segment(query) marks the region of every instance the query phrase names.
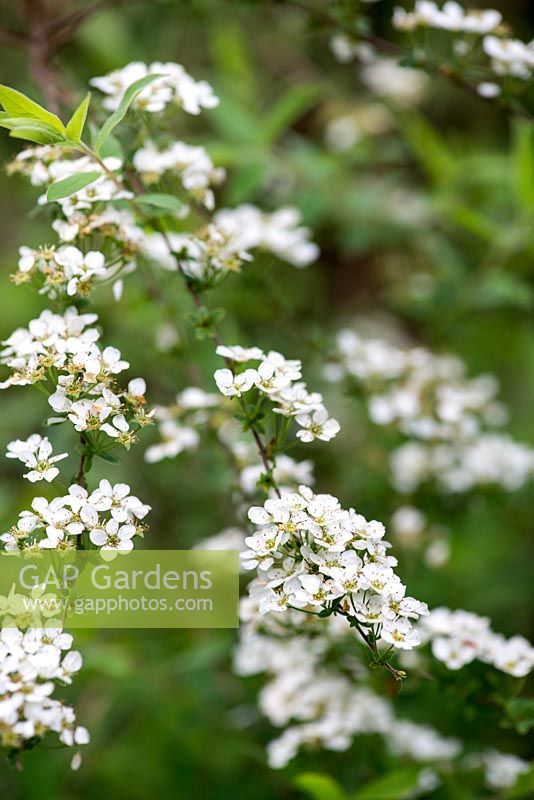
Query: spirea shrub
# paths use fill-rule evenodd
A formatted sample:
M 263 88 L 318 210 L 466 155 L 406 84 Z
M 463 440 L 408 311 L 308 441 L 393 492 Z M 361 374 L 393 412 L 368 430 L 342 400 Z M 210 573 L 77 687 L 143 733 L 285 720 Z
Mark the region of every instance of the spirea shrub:
M 391 527 L 394 549 L 382 520 L 368 520 L 360 511 L 361 496 L 344 502 L 321 486 L 315 475 L 314 454 L 346 436 L 343 425 L 325 403 L 321 385 L 306 385 L 307 364 L 300 354 L 278 352 L 268 340 L 254 343 L 226 341 L 224 309 L 210 306 L 210 290 L 224 282 L 239 281 L 260 251 L 299 269 L 302 282 L 320 252 L 294 206 L 267 212 L 249 203 L 219 209 L 216 194 L 226 174 L 203 147 L 175 138 L 181 115 L 208 114 L 219 102 L 211 86 L 176 63 L 135 63 L 90 81 L 96 96 L 87 95 L 67 123 L 14 89 L 0 87 L 1 126 L 26 144 L 8 165 L 8 173 L 26 178 L 36 190 L 36 205 L 50 220 L 50 236 L 40 247 L 21 246 L 11 281 L 38 292 L 44 309 L 5 338 L 0 355 L 5 370 L 0 389 L 19 393 L 36 387 L 42 394 L 43 431 L 9 442 L 6 457 L 22 463 L 26 481 L 49 485 L 54 497 L 34 496 L 0 538 L 6 551 L 23 554 L 48 550 L 91 549 L 105 558 L 130 552 L 147 532 L 150 497 L 137 498 L 127 484 L 91 478 L 95 459 L 112 464 L 155 427 L 152 443 L 143 442 L 146 466 L 193 452 L 212 436 L 234 472 L 235 526 L 199 543 L 199 547 L 239 549 L 246 588 L 241 607 L 242 625 L 234 661 L 237 675 L 264 674 L 258 706 L 280 735 L 267 746 L 270 766 L 281 769 L 305 746 L 345 751 L 357 735 L 379 735 L 391 756 L 415 762 L 413 793 L 433 791 L 447 773 L 483 773 L 489 790 L 509 788 L 528 769 L 522 758 L 468 743 L 439 730 L 439 719 L 415 720 L 396 709 L 396 686 L 432 672 L 446 684 L 469 663 L 509 677 L 509 697 L 534 665 L 534 650 L 522 636 L 506 638 L 493 630 L 490 620 L 460 609 L 430 608 L 399 578 L 408 543 L 434 544 L 434 561 L 440 557 L 426 516 L 418 507 L 419 492 L 462 496 L 489 485 L 508 492 L 522 487 L 533 473 L 534 452 L 502 431 L 507 419 L 493 375 L 470 378 L 461 359 L 416 344 L 406 347 L 344 329 L 322 355 L 325 384 L 342 382 L 361 399 L 372 423 L 392 436 L 386 451 L 393 507 Z M 154 406 L 144 378 L 136 376 L 136 350 L 122 354 L 107 337 L 93 308 L 94 290 L 107 288 L 119 305 L 134 271 L 157 275 L 163 269 L 191 296 L 190 324 L 220 365 L 206 385 L 176 386 L 176 401 Z M 0 638 L 0 744 L 11 755 L 37 745 L 51 731 L 67 746 L 88 744 L 89 733 L 54 692 L 80 670 L 83 661 L 57 619 L 23 620 L 15 596 L 0 601 L 4 625 Z M 450 1 L 442 7 L 421 0 L 412 11 L 395 9 L 393 26 L 416 37 L 425 29 L 444 31 L 465 83 L 475 67 L 466 58 L 475 46 L 482 66 L 474 89 L 485 98 L 507 98 L 534 68 L 533 48 L 507 36 L 499 11 L 469 11 Z M 340 31 L 331 42 L 340 61 L 364 60 L 367 85 L 375 88 L 400 69 L 395 58 L 385 63 L 369 44 Z M 435 66 L 431 50 L 411 60 L 399 99 L 401 106 L 425 90 L 424 68 Z M 56 452 L 54 428 L 64 425 L 79 459 L 74 475 L 63 474 L 67 452 Z M 166 308 L 168 299 L 155 291 L 150 302 Z M 301 461 L 288 454 L 296 444 L 307 452 Z M 337 148 L 345 133 L 331 129 L 330 137 Z M 126 123 L 136 136 L 123 136 Z

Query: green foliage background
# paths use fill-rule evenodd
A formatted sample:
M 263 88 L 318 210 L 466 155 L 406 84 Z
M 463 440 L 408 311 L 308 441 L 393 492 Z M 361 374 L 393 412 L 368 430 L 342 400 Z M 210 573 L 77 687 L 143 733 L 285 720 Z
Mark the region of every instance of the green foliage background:
M 177 115 L 179 138 L 205 145 L 217 164 L 226 166 L 230 177 L 220 193 L 219 206 L 251 201 L 268 209 L 290 203 L 299 206 L 323 253 L 318 264 L 302 272 L 265 256 L 214 292 L 212 303 L 226 308 L 225 340 L 273 348 L 303 359 L 310 385 L 321 385 L 320 367 L 333 333 L 344 323 L 370 314 L 399 317 L 412 338 L 439 351 L 459 353 L 474 374 L 490 371 L 498 375 L 511 415 L 510 431 L 519 439 L 533 442 L 532 395 L 534 376 L 531 317 L 534 244 L 534 132 L 529 122 L 515 120 L 437 80 L 420 110 L 392 110 L 392 128 L 337 154 L 324 146 L 325 124 L 337 115 L 374 101 L 359 81 L 356 66 L 337 65 L 328 47 L 330 31 L 290 4 L 168 0 L 106 10 L 92 18 L 60 53 L 58 63 L 75 101 L 82 98 L 88 79 L 134 60 L 174 60 L 212 83 L 222 103 L 199 119 Z M 360 738 L 346 754 L 305 753 L 280 773 L 266 768 L 263 746 L 273 736 L 254 703 L 259 680 L 236 678 L 230 668 L 234 632 L 186 631 L 101 632 L 76 636 L 85 661 L 83 672 L 64 696 L 76 700 L 80 720 L 90 728 L 93 739 L 78 773 L 69 772 L 70 751 L 41 749 L 29 755 L 20 774 L 0 765 L 0 796 L 15 800 L 69 800 L 98 797 L 226 800 L 302 797 L 293 777 L 304 770 L 330 773 L 352 792 L 398 766 L 374 737 Z M 452 561 L 438 572 L 423 568 L 417 555 L 403 555 L 399 571 L 414 595 L 434 605 L 460 606 L 492 617 L 496 631 L 532 635 L 529 492 L 476 492 L 464 499 L 423 497 L 424 510 L 451 529 Z M 127 481 L 141 498 L 153 506 L 149 545 L 158 548 L 186 547 L 234 523 L 227 467 L 217 448 L 205 441 L 198 453 L 147 467 L 142 460 L 144 446 L 133 448 L 119 466 L 96 464 L 94 476 Z M 132 365 L 132 375 L 146 376 L 151 402 L 170 402 L 179 388 L 201 379 L 209 387 L 216 362 L 210 341 L 197 341 L 186 318 L 191 303 L 181 285 L 162 274 L 162 286 L 182 313 L 179 319 L 181 362 L 173 354 L 153 358 L 153 334 L 160 320 L 135 275 L 127 280 L 125 299 L 117 306 L 104 289 L 95 295 L 107 342 L 117 345 Z M 313 449 L 318 484 L 370 517 L 387 520 L 396 503 L 385 478 L 382 433 L 371 427 L 354 399 L 322 386 L 342 423 L 342 435 L 333 444 Z M 461 694 L 444 669 L 442 686 L 411 686 L 409 679 L 398 701 L 399 712 L 422 722 L 433 720 L 444 734 L 458 732 L 475 747 L 481 737 L 506 751 L 527 756 L 527 739 L 503 724 L 503 712 L 477 704 L 488 671 L 466 670 Z M 43 299 L 9 283 L 19 244 L 38 245 L 49 238 L 46 220 L 29 213 L 36 194 L 20 180 L 0 179 L 1 337 L 41 312 Z M 1 394 L 0 446 L 36 431 L 47 412 L 44 398 L 28 389 Z M 33 494 L 20 479 L 18 467 L 1 460 L 0 517 L 5 531 Z M 1 80 L 40 99 L 27 74 L 24 52 L 4 50 L 0 58 Z M 532 38 L 533 24 L 523 3 L 501 3 L 522 39 Z M 450 784 L 434 796 L 462 800 L 477 797 L 469 787 Z M 393 5 L 384 1 L 371 10 L 380 26 Z M 1 137 L 1 158 L 8 159 L 13 143 Z M 155 438 L 155 430 L 146 431 L 143 446 Z M 497 691 L 505 678 L 492 676 Z M 5 2 L 6 18 L 17 10 Z

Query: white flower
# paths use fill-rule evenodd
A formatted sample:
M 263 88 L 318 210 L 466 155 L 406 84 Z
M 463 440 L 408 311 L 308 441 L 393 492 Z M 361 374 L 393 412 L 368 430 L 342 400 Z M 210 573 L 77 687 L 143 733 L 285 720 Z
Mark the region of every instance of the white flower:
M 193 428 L 186 426 L 180 424 L 174 420 L 164 420 L 159 424 L 158 428 L 162 441 L 147 448 L 145 455 L 145 460 L 149 463 L 154 463 L 162 460 L 165 458 L 173 458 L 185 450 L 193 450 L 198 446 L 200 439 L 198 432 Z
M 245 392 L 249 390 L 256 382 L 258 378 L 258 373 L 252 369 L 248 369 L 239 374 L 234 375 L 231 370 L 225 368 L 216 370 L 214 375 L 217 386 L 220 392 L 224 395 L 230 397 L 235 396 L 239 397 Z
M 291 378 L 278 368 L 276 364 L 270 360 L 265 360 L 260 363 L 257 369 L 257 375 L 255 382 L 258 389 L 264 393 L 270 395 L 275 394 L 288 386 L 291 382 Z
M 302 442 L 307 443 L 317 439 L 324 441 L 328 441 L 335 437 L 341 428 L 338 421 L 333 418 L 329 418 L 328 412 L 325 407 L 321 407 L 311 414 L 300 414 L 295 417 L 298 424 L 303 429 L 297 432 L 297 436 Z
M 64 270 L 66 282 L 66 293 L 71 296 L 77 294 L 81 285 L 86 284 L 94 277 L 105 277 L 107 272 L 105 265 L 105 258 L 102 252 L 95 251 L 90 251 L 84 254 L 77 248 L 73 246 L 66 246 L 59 249 L 55 255 L 55 260 Z
M 203 391 L 198 387 L 193 386 L 188 387 L 178 394 L 176 400 L 179 406 L 185 410 L 200 410 L 213 408 L 219 405 L 220 399 L 217 395 Z
M 530 768 L 530 764 L 522 759 L 512 754 L 505 754 L 494 750 L 484 754 L 485 779 L 487 786 L 491 789 L 499 791 L 509 789 L 515 785 L 520 775 L 528 773 Z
M 128 434 L 129 434 L 129 425 L 123 414 L 117 414 L 112 419 L 112 424 L 108 423 L 103 424 L 100 429 L 112 438 L 121 438 Z
M 150 506 L 144 504 L 136 497 L 130 494 L 130 488 L 128 484 L 118 483 L 113 485 L 106 479 L 102 479 L 99 484 L 98 488 L 91 494 L 90 501 L 97 511 L 110 511 L 112 517 L 119 522 L 126 522 L 127 520 L 142 519 L 147 515 L 150 510 Z
M 16 458 L 31 470 L 23 476 L 32 483 L 42 480 L 49 482 L 53 481 L 59 473 L 59 469 L 51 465 L 69 456 L 65 453 L 52 456 L 53 449 L 49 439 L 38 434 L 33 434 L 26 441 L 16 440 L 8 444 L 6 456 L 10 458 Z
M 219 345 L 216 349 L 216 354 L 226 359 L 236 362 L 245 362 L 251 360 L 261 360 L 265 358 L 263 351 L 259 348 L 255 347 L 248 348 L 244 348 L 238 345 L 236 346 L 229 346 Z
M 360 75 L 363 82 L 372 92 L 380 97 L 391 98 L 399 107 L 410 107 L 415 105 L 423 99 L 427 91 L 428 85 L 428 77 L 419 70 L 399 66 L 398 61 L 392 58 L 374 58 L 362 68 Z
M 118 552 L 125 553 L 130 552 L 133 548 L 133 544 L 132 539 L 136 532 L 135 526 L 131 524 L 122 525 L 115 519 L 111 519 L 106 524 L 104 528 L 93 529 L 90 533 L 90 541 L 106 553 L 114 553 Z
M 407 619 L 403 618 L 394 621 L 384 621 L 381 635 L 383 640 L 392 645 L 398 649 L 410 649 L 420 644 L 420 636 Z
M 323 606 L 325 603 L 338 597 L 344 593 L 342 589 L 339 589 L 333 581 L 320 575 L 308 574 L 303 575 L 299 575 L 298 578 L 301 588 L 295 590 L 294 596 L 296 604 L 303 604 L 317 606 Z
M 501 87 L 497 83 L 491 82 L 483 82 L 478 84 L 476 88 L 477 92 L 480 96 L 488 99 L 498 97 L 501 93 Z

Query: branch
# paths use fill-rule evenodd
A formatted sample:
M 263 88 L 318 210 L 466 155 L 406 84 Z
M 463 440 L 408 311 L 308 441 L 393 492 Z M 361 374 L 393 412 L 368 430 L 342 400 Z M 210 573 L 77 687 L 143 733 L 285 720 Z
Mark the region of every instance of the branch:
M 23 46 L 27 41 L 27 37 L 25 33 L 10 30 L 0 26 L 0 43 L 9 46 Z
M 469 94 L 486 105 L 494 103 L 494 99 L 480 95 L 476 86 L 464 78 L 449 65 L 442 65 L 433 63 L 425 58 L 418 58 L 414 66 L 434 75 L 442 78 Z M 393 42 L 384 39 L 374 34 L 351 34 L 359 41 L 372 46 L 381 54 L 396 57 L 400 59 L 410 54 L 408 50 Z M 322 9 L 310 6 L 302 0 L 289 0 L 289 4 L 296 7 L 337 30 L 343 30 L 342 26 L 337 19 Z M 502 102 L 501 106 L 513 114 L 529 120 L 533 119 L 532 115 L 524 108 L 508 102 Z
M 56 49 L 65 43 L 75 34 L 76 30 L 90 18 L 100 11 L 113 7 L 129 5 L 144 0 L 98 0 L 94 4 L 81 9 L 54 21 L 50 25 L 50 29 L 51 39 Z

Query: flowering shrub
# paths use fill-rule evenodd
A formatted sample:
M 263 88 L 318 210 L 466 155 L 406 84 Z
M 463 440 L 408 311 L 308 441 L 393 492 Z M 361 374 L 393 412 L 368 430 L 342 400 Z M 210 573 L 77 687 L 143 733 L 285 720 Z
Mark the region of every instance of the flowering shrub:
M 464 563 L 450 592 L 440 575 L 495 512 L 497 555 L 506 564 L 497 505 L 525 487 L 534 471 L 534 450 L 505 431 L 514 424 L 493 374 L 473 376 L 464 359 L 436 342 L 422 323 L 405 334 L 403 302 L 440 319 L 452 327 L 439 296 L 461 261 L 449 223 L 489 242 L 494 231 L 491 216 L 452 196 L 462 190 L 452 159 L 416 113 L 436 75 L 490 103 L 528 115 L 528 80 L 534 67 L 533 47 L 512 37 L 499 12 L 417 0 L 413 9 L 395 8 L 388 42 L 370 31 L 371 3 L 355 12 L 351 4 L 295 4 L 325 25 L 324 40 L 342 66 L 355 61 L 367 100 L 340 114 L 317 115 L 326 148 L 318 154 L 297 130 L 322 92 L 296 92 L 269 119 L 250 119 L 253 100 L 236 54 L 233 90 L 193 78 L 181 63 L 135 61 L 88 81 L 96 91 L 76 107 L 68 121 L 14 89 L 0 86 L 0 126 L 25 143 L 6 168 L 37 189 L 36 208 L 46 221 L 46 242 L 21 246 L 12 285 L 34 291 L 40 313 L 5 337 L 0 354 L 5 394 L 41 392 L 40 419 L 47 432 L 17 430 L 5 456 L 24 465 L 24 478 L 43 487 L 43 496 L 25 495 L 0 539 L 6 553 L 22 557 L 46 551 L 90 550 L 107 561 L 141 546 L 153 505 L 152 544 L 240 550 L 243 594 L 233 668 L 237 676 L 255 676 L 259 709 L 277 733 L 266 748 L 268 767 L 281 770 L 310 750 L 333 751 L 315 772 L 297 775 L 296 786 L 316 798 L 345 797 L 341 782 L 362 797 L 467 797 L 529 791 L 532 775 L 520 737 L 532 724 L 531 701 L 519 693 L 534 664 L 534 651 L 513 614 L 505 637 L 499 606 L 474 575 L 486 554 Z M 89 744 L 89 733 L 63 699 L 52 697 L 83 665 L 61 620 L 28 618 L 13 592 L 0 599 L 0 745 L 20 765 L 22 752 L 42 745 L 50 732 L 68 747 Z M 393 273 L 390 297 L 338 333 L 340 312 L 315 282 L 316 263 L 330 257 L 318 247 L 335 221 L 348 252 L 376 250 Z M 435 203 L 429 189 L 401 183 L 398 196 L 380 180 L 385 165 L 377 160 L 377 187 L 360 181 L 377 210 L 362 209 L 359 186 L 343 196 L 345 174 L 376 159 L 370 141 L 381 137 L 391 163 L 406 158 L 403 135 L 437 185 Z M 520 274 L 508 284 L 498 272 L 492 248 L 480 271 L 481 293 L 492 308 L 512 296 L 520 309 L 529 306 L 529 291 Z M 533 249 L 524 221 L 532 209 L 531 191 L 522 178 L 517 241 L 496 245 L 497 258 L 521 259 Z M 107 642 L 87 641 L 88 660 L 98 672 L 100 646 L 110 674 L 130 671 L 140 684 L 149 668 L 108 659 Z M 356 742 L 370 753 L 360 772 L 334 781 L 341 755 Z M 220 140 L 200 144 L 189 119 L 211 114 Z M 406 254 L 393 250 L 410 229 L 415 267 L 403 281 Z M 254 710 L 239 708 L 231 727 L 259 724 Z M 142 439 L 144 463 L 129 474 L 130 448 Z M 445 277 L 432 262 L 436 242 L 450 260 Z M 534 149 L 521 132 L 521 152 L 531 177 Z M 479 284 L 463 277 L 474 308 Z M 417 271 L 425 255 L 436 275 Z M 123 379 L 131 364 L 146 376 Z M 154 680 L 168 681 L 165 658 Z M 112 473 L 118 463 L 129 479 L 118 481 Z M 225 528 L 214 535 L 215 508 Z M 177 529 L 183 516 L 194 535 Z M 288 138 L 277 146 L 277 124 Z M 243 91 L 242 107 L 232 102 Z

